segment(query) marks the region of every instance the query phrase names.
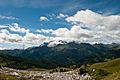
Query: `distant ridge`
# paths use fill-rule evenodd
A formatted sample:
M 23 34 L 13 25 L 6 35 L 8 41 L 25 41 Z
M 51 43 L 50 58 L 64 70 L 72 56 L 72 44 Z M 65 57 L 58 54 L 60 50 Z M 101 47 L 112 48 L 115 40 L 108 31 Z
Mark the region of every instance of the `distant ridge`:
M 24 50 L 14 49 L 16 50 L 2 50 L 1 49 L 0 54 L 5 55 L 9 55 L 15 57 L 21 58 L 27 60 L 27 62 L 34 63 L 35 66 L 45 68 L 54 68 L 59 66 L 68 67 L 71 65 L 76 65 L 87 64 L 91 64 L 99 62 L 104 62 L 102 61 L 110 60 L 114 58 L 119 58 L 120 56 L 120 44 L 95 44 L 83 43 L 79 43 L 74 41 L 72 42 L 67 42 L 63 41 L 59 40 L 61 41 L 52 41 L 48 43 L 44 43 L 44 44 L 37 47 L 34 47 L 28 48 Z M 47 46 L 52 43 L 53 43 L 54 46 Z M 59 43 L 61 44 L 58 44 Z

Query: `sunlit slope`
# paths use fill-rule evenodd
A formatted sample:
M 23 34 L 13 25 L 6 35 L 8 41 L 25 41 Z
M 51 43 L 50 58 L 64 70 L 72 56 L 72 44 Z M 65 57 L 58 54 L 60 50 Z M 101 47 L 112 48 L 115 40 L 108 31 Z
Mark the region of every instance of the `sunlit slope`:
M 106 76 L 101 76 L 99 77 L 103 80 L 120 80 L 120 58 L 116 59 L 106 62 L 93 64 L 91 67 L 92 68 L 97 70 L 102 69 L 100 70 L 105 70 L 103 71 L 110 73 Z M 97 72 L 96 71 L 96 73 L 97 73 Z

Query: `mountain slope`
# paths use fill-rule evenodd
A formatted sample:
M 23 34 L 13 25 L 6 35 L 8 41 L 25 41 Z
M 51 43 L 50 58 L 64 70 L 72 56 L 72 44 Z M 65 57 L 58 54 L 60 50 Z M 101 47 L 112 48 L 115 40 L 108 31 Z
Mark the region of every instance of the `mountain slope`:
M 96 70 L 95 74 L 96 73 L 98 73 L 97 69 L 98 70 L 104 70 L 104 72 L 108 72 L 108 75 L 106 76 L 97 76 L 97 78 L 99 78 L 103 80 L 120 80 L 120 58 L 112 60 L 111 60 L 107 62 L 99 63 L 98 63 L 91 65 L 91 68 Z
M 7 67 L 19 69 L 23 69 L 32 68 L 30 67 L 35 66 L 35 63 L 34 65 L 32 61 L 31 63 L 31 60 L 26 59 L 19 57 L 12 56 L 4 54 L 0 54 L 0 67 Z

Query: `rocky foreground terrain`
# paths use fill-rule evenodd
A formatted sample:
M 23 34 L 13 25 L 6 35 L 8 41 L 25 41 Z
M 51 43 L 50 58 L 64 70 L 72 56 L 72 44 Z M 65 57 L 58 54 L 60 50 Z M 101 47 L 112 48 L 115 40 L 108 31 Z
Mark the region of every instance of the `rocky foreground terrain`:
M 9 68 L 3 67 L 0 69 L 0 74 L 3 74 L 16 77 L 18 79 L 22 78 L 26 80 L 93 80 L 95 79 L 91 79 L 93 78 L 87 74 L 83 76 L 84 75 L 79 75 L 78 72 L 74 71 L 62 72 L 57 72 L 51 73 L 48 71 L 35 71 L 21 70 L 17 70 Z

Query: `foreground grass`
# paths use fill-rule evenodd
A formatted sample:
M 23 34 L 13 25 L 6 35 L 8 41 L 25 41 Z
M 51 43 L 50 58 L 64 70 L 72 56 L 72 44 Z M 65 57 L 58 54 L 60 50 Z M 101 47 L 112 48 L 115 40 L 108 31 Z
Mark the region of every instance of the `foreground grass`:
M 0 73 L 0 80 L 30 80 L 28 79 L 20 77 L 21 78 L 19 78 L 15 76 L 3 74 Z
M 118 72 L 116 72 L 103 78 L 102 80 L 120 80 L 120 71 Z
M 95 71 L 94 72 L 94 76 L 96 76 L 96 79 L 99 80 L 120 80 L 120 58 L 106 62 L 100 63 L 98 63 L 91 65 L 91 68 L 97 70 Z M 102 71 L 102 74 L 100 74 L 100 71 Z M 97 74 L 98 74 L 98 75 L 97 76 Z
M 7 75 L 1 74 L 0 75 L 0 80 L 16 80 L 18 79 L 14 76 Z

